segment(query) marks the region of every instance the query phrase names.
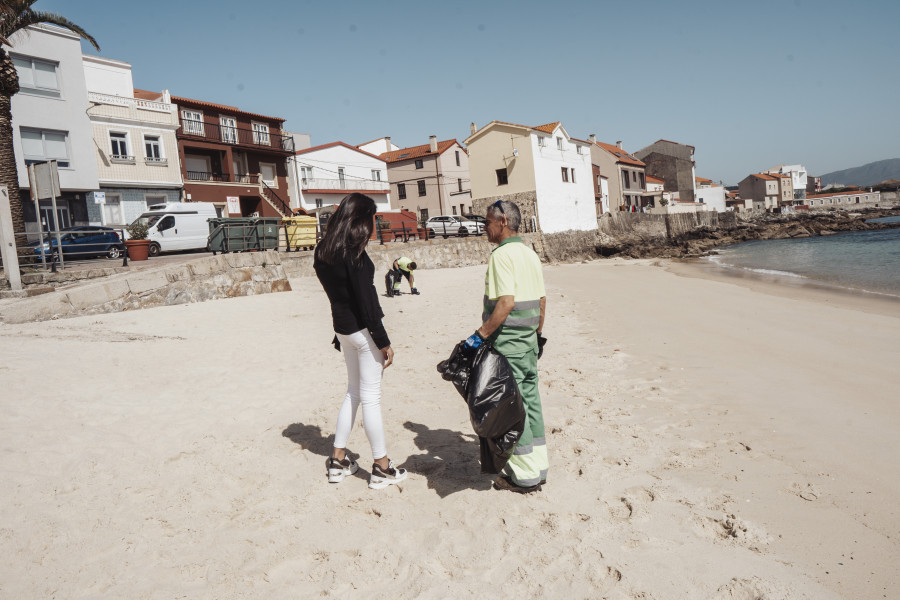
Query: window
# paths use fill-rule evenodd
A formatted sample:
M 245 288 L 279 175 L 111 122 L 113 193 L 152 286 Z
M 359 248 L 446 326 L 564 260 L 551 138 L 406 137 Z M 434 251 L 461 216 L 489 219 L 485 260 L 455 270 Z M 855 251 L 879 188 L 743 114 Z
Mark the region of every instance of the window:
M 460 153 L 459 151 L 455 151 L 455 154 L 456 166 L 461 166 L 460 159 Z
M 321 208 L 323 205 L 323 201 L 321 198 L 317 198 L 315 201 L 316 208 Z
M 313 168 L 309 166 L 300 167 L 301 178 L 306 181 L 312 179 Z
M 452 214 L 455 215 L 457 214 L 457 207 L 456 205 L 452 205 L 451 210 L 452 210 Z
M 20 128 L 23 154 L 26 165 L 42 162 L 54 159 L 58 161 L 58 166 L 62 168 L 71 167 L 68 155 L 67 132 L 36 129 Z
M 458 185 L 458 191 L 461 192 L 463 191 L 462 186 L 462 179 L 460 178 L 457 179 Z
M 426 184 L 424 180 L 421 180 L 417 181 L 418 190 L 418 194 L 420 197 L 426 195 Z
M 496 170 L 497 185 L 508 185 L 508 177 L 507 170 L 505 168 Z
M 429 210 L 426 208 L 422 208 L 424 209 L 420 209 L 420 219 L 422 223 L 426 222 L 428 220 L 429 216 Z
M 568 168 L 564 167 L 561 168 L 562 180 L 564 182 L 569 182 Z
M 166 204 L 169 198 L 165 195 L 152 195 L 148 194 L 144 196 L 144 204 L 145 208 L 151 206 L 158 204 Z
M 221 141 L 234 144 L 238 143 L 238 137 L 237 133 L 236 120 L 234 117 L 220 116 L 220 133 Z
M 582 154 L 583 149 L 582 148 L 580 145 L 575 147 L 578 155 Z
M 423 163 L 422 159 L 416 159 L 415 162 L 415 169 L 422 169 L 423 167 Z
M 267 163 L 259 162 L 260 176 L 260 180 L 267 186 L 276 188 L 278 187 L 277 180 L 277 169 L 275 163 Z
M 338 178 L 342 185 L 341 186 L 343 189 L 343 183 L 345 180 L 345 169 L 342 167 L 338 167 L 337 174 L 338 172 Z
M 574 183 L 576 182 L 575 175 L 575 170 L 573 167 L 571 170 L 571 182 Z
M 624 186 L 625 189 L 630 189 L 630 184 L 629 175 L 627 171 L 622 171 Z
M 637 182 L 637 173 L 638 172 L 635 171 L 631 172 L 632 180 L 633 184 Z
M 27 57 L 11 56 L 12 61 L 16 69 L 20 87 L 23 92 L 50 97 L 61 97 L 57 72 L 57 64 Z
M 251 122 L 251 128 L 252 126 L 254 144 L 261 145 L 270 145 L 269 128 L 268 124 L 259 122 Z
M 407 195 L 406 194 L 406 188 L 405 183 L 399 183 L 398 186 L 398 196 L 400 200 L 406 199 Z
M 159 232 L 174 228 L 175 224 L 175 217 L 171 215 L 166 215 L 162 220 L 157 223 L 156 227 Z
M 133 160 L 133 157 L 128 154 L 128 147 L 127 134 L 125 133 L 111 131 L 109 134 L 111 146 L 111 157 L 115 160 Z
M 201 136 L 205 136 L 204 132 L 203 117 L 201 112 L 189 110 L 182 110 L 182 127 L 185 134 Z
M 154 135 L 144 135 L 145 156 L 146 162 L 151 162 L 162 163 L 166 162 L 162 155 L 162 150 L 160 140 L 160 136 Z
M 381 181 L 381 171 L 377 169 L 372 169 L 371 172 L 372 180 L 375 181 Z
M 646 188 L 645 174 L 643 172 L 639 174 L 640 182 L 640 188 Z
M 542 148 L 543 147 L 545 146 L 545 140 L 543 137 L 539 136 L 538 136 L 537 140 L 538 142 L 538 146 Z
M 121 195 L 117 194 L 107 193 L 104 204 L 102 206 L 102 217 L 104 226 L 121 225 L 125 225 L 121 208 Z
M 559 150 L 563 150 L 563 138 L 561 137 L 557 137 L 556 139 L 557 143 L 557 147 Z

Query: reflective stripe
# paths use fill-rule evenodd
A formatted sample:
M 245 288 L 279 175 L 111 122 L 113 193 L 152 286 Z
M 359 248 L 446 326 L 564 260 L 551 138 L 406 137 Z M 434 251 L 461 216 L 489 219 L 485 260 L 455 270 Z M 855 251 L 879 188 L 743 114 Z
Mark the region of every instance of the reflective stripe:
M 534 446 L 545 446 L 546 444 L 546 438 L 544 437 L 535 437 L 532 442 Z
M 531 310 L 540 308 L 540 299 L 536 300 L 520 301 L 515 302 L 512 310 Z M 499 300 L 491 300 L 485 294 L 483 301 L 484 306 L 493 309 Z
M 519 446 L 515 447 L 514 451 L 514 455 L 522 455 L 531 454 L 533 451 L 533 445 L 527 445 L 525 446 Z
M 503 325 L 509 327 L 537 327 L 540 323 L 540 317 L 521 318 L 509 317 L 504 321 Z

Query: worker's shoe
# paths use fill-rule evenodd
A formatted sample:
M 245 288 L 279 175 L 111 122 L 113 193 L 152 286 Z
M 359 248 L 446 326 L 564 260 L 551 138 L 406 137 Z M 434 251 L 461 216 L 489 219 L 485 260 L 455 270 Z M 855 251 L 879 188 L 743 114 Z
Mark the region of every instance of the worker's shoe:
M 506 476 L 500 476 L 494 481 L 493 485 L 494 489 L 509 491 L 516 493 L 525 494 L 541 491 L 542 487 L 541 483 L 533 486 L 526 487 L 520 486 L 512 482 L 510 478 Z
M 415 288 L 411 288 L 411 294 L 416 295 L 420 295 L 419 291 Z
M 326 465 L 329 483 L 339 483 L 347 476 L 352 475 L 358 471 L 358 464 L 349 457 L 349 455 L 345 455 L 344 459 L 339 461 L 333 457 L 329 457 L 326 462 Z

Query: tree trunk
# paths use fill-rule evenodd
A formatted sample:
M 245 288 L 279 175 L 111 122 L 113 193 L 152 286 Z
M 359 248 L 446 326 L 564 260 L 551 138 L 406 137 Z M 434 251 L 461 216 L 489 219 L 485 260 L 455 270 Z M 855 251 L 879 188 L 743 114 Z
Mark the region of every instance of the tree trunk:
M 16 245 L 19 250 L 19 255 L 23 253 L 22 247 L 27 247 L 23 209 L 21 201 L 15 155 L 11 108 L 11 97 L 20 90 L 16 70 L 5 49 L 0 48 L 0 185 L 7 185 L 13 224 L 13 229 L 16 233 Z

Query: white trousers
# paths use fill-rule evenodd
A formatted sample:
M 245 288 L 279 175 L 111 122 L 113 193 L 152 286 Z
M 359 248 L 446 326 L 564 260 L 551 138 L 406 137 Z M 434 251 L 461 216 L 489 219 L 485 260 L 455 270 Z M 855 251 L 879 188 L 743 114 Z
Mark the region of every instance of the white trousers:
M 348 335 L 337 334 L 347 367 L 348 383 L 347 392 L 338 415 L 334 444 L 334 448 L 346 448 L 359 406 L 362 405 L 364 427 L 371 447 L 373 459 L 377 460 L 387 456 L 380 403 L 384 357 L 366 329 Z

